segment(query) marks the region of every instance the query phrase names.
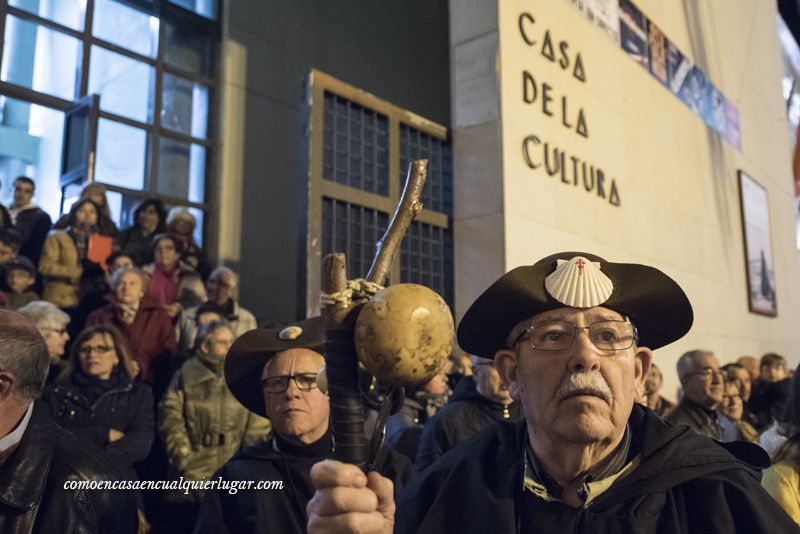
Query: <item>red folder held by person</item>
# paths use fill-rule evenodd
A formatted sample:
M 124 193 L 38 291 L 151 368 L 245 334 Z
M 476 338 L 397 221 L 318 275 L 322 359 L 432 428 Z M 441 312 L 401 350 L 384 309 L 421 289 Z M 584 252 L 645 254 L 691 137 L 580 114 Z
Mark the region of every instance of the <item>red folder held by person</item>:
M 106 261 L 112 252 L 113 242 L 111 237 L 94 234 L 90 236 L 88 245 L 87 258 L 92 262 L 100 264 L 103 269 L 107 270 L 107 266 Z

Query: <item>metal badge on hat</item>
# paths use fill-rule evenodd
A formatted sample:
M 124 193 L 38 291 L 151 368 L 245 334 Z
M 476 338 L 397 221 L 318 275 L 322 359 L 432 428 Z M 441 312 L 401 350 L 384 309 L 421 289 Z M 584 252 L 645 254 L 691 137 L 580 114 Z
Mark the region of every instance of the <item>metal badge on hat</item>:
M 291 341 L 295 340 L 302 334 L 303 330 L 301 327 L 293 325 L 285 328 L 281 330 L 278 334 L 278 338 L 282 340 Z
M 555 270 L 545 278 L 545 288 L 552 297 L 566 306 L 580 308 L 588 308 L 600 305 L 608 299 L 613 291 L 613 283 L 610 278 L 601 272 L 601 264 L 597 262 L 592 262 L 581 256 L 577 256 L 567 260 L 559 259 Z

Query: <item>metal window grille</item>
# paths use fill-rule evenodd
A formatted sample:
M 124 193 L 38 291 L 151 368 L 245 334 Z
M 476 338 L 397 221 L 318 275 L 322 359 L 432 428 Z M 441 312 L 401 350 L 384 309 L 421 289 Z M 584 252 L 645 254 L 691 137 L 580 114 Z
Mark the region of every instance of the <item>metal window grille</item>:
M 446 128 L 380 99 L 313 68 L 310 76 L 309 141 L 309 177 L 306 294 L 306 315 L 319 313 L 319 284 L 323 255 L 332 252 L 346 252 L 349 278 L 367 275 L 375 253 L 375 244 L 382 236 L 400 197 L 410 159 L 429 159 L 427 184 L 422 194 L 423 208 L 402 244 L 399 256 L 389 272 L 389 282 L 413 282 L 427 285 L 442 295 L 453 306 L 453 246 L 450 218 L 452 211 L 452 158 Z
M 329 92 L 325 92 L 323 163 L 323 178 L 356 188 L 385 196 L 389 196 L 388 155 L 388 117 Z
M 323 198 L 323 226 L 322 230 L 323 240 L 323 254 L 334 252 L 345 252 L 348 260 L 348 278 L 354 278 L 364 276 L 370 267 L 375 250 L 375 244 L 382 236 L 388 225 L 388 214 L 379 211 L 354 204 L 329 198 Z
M 425 207 L 434 211 L 452 215 L 453 192 L 452 187 L 452 159 L 450 143 L 427 134 L 417 129 L 401 123 L 400 128 L 400 160 L 401 176 L 403 176 L 410 160 L 419 159 L 428 159 L 428 173 L 427 182 L 422 192 L 421 199 Z
M 441 295 L 452 308 L 453 302 L 453 293 L 452 232 L 445 228 L 414 221 L 411 225 L 408 232 L 401 245 L 401 281 L 420 284 L 429 287 Z

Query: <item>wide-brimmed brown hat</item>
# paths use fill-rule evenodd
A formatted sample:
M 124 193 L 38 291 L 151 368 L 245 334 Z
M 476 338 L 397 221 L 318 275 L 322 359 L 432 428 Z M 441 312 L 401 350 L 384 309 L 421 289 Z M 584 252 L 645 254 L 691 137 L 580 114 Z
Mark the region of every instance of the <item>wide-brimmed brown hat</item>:
M 266 413 L 261 380 L 263 368 L 270 359 L 280 352 L 294 348 L 305 348 L 322 353 L 325 339 L 325 320 L 320 316 L 277 328 L 260 328 L 249 331 L 242 335 L 231 347 L 226 358 L 224 368 L 226 383 L 236 399 L 250 411 L 266 418 Z
M 600 306 L 614 310 L 628 317 L 637 328 L 639 345 L 656 349 L 678 340 L 689 331 L 693 321 L 693 311 L 687 296 L 674 280 L 656 268 L 638 264 L 613 263 L 591 254 L 580 252 L 563 252 L 546 257 L 532 265 L 515 268 L 504 275 L 475 300 L 460 322 L 457 333 L 459 345 L 465 351 L 478 356 L 493 359 L 496 351 L 508 347 L 508 337 L 514 327 L 537 314 L 557 308 L 570 306 L 581 308 Z

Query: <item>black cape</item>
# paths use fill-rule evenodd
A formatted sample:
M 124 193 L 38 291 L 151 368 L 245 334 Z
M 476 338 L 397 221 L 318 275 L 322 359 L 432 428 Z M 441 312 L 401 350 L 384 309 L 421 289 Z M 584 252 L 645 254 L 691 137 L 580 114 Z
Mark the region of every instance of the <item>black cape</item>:
M 448 404 L 425 423 L 419 442 L 415 464 L 416 470 L 421 471 L 433 463 L 452 448 L 476 435 L 487 428 L 503 421 L 518 422 L 523 417 L 520 405 L 516 402 L 506 406 L 492 402 L 479 394 L 473 377 L 467 376 L 460 380 Z
M 641 464 L 627 476 L 621 478 L 584 508 L 572 508 L 560 502 L 546 502 L 523 490 L 524 452 L 528 439 L 526 423 L 504 423 L 486 431 L 448 453 L 418 477 L 398 498 L 395 533 L 485 532 L 590 533 L 785 533 L 800 532 L 800 528 L 760 486 L 760 469 L 769 465 L 769 459 L 759 447 L 741 442 L 722 444 L 699 435 L 687 428 L 667 425 L 653 411 L 636 404 L 629 420 L 631 431 L 640 443 Z
M 307 521 L 305 508 L 315 491 L 310 478 L 310 469 L 316 463 L 331 456 L 332 441 L 330 432 L 316 442 L 306 446 L 294 446 L 274 435 L 267 441 L 242 449 L 213 476 L 212 480 L 222 479 L 229 481 L 283 481 L 283 489 L 257 490 L 241 490 L 232 495 L 226 490 L 213 489 L 207 492 L 202 502 L 198 519 L 194 529 L 195 534 L 245 533 L 305 533 Z M 414 471 L 410 461 L 404 456 L 389 449 L 382 474 L 393 480 L 396 493 L 409 482 Z

